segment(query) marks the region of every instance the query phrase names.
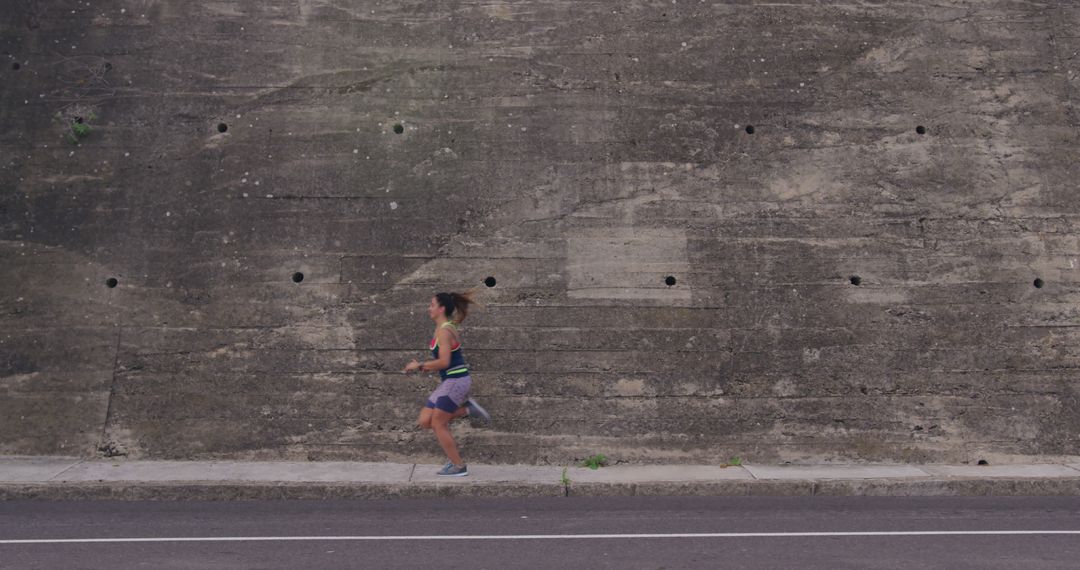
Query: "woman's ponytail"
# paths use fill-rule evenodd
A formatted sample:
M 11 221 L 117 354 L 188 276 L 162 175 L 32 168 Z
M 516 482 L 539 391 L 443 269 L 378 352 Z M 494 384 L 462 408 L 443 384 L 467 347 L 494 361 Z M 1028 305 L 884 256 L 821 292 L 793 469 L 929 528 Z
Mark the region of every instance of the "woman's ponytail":
M 462 293 L 451 293 L 455 303 L 455 314 L 453 319 L 455 323 L 461 323 L 467 316 L 470 305 L 476 304 L 472 297 L 475 295 L 475 290 L 469 290 Z

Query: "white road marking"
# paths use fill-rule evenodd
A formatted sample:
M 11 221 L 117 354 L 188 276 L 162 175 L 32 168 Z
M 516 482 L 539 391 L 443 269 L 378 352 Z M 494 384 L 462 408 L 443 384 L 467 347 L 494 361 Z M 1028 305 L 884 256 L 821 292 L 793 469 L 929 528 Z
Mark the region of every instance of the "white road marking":
M 638 534 L 558 534 L 536 535 L 444 535 L 382 536 L 263 536 L 241 537 L 171 537 L 125 538 L 33 539 L 16 539 L 0 540 L 0 545 L 23 544 L 108 543 L 206 542 L 287 541 L 433 541 L 505 540 L 598 539 L 653 539 L 676 538 L 732 538 L 851 537 L 927 536 L 1080 535 L 1080 530 L 973 530 L 969 531 L 861 531 L 839 532 L 757 532 Z

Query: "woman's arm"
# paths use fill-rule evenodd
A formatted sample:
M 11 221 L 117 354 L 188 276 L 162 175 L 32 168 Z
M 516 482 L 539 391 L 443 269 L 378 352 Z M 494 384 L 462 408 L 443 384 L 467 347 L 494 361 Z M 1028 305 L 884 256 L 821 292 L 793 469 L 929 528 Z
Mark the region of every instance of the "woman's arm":
M 440 350 L 438 359 L 426 361 L 421 363 L 414 360 L 407 365 L 404 370 L 405 372 L 420 371 L 433 371 L 442 370 L 449 367 L 451 356 L 450 346 L 453 341 L 453 335 L 447 328 L 440 328 L 436 333 L 436 337 Z

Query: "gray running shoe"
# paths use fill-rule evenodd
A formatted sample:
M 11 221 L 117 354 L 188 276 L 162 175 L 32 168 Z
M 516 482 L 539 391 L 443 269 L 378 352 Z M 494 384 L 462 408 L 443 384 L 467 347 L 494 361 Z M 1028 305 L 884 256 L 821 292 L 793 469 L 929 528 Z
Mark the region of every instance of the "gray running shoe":
M 469 413 L 469 417 L 479 421 L 488 426 L 491 422 L 491 416 L 487 411 L 474 400 L 470 398 L 466 401 L 465 405 Z
M 436 474 L 440 476 L 457 477 L 467 476 L 469 474 L 466 465 L 456 466 L 451 461 Z

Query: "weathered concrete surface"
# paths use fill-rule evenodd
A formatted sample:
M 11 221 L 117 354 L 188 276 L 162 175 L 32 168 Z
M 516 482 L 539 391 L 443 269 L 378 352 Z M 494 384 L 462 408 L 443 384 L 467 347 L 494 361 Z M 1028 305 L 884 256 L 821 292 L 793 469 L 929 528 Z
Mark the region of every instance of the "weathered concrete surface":
M 1080 493 L 1080 471 L 1061 464 L 1017 464 L 1002 466 L 929 465 L 735 466 L 724 468 L 713 465 L 627 465 L 594 470 L 578 467 L 472 464 L 469 477 L 447 478 L 435 475 L 439 465 L 356 462 L 228 462 L 116 460 L 112 461 L 46 458 L 36 460 L 39 466 L 48 459 L 55 468 L 28 470 L 29 458 L 0 458 L 0 499 L 55 499 L 188 500 L 466 497 L 598 496 L 649 495 L 883 495 L 908 496 L 993 495 L 1063 495 Z
M 1065 465 L 1043 464 L 1033 465 L 1007 465 L 985 466 L 930 465 L 922 466 L 923 470 L 930 475 L 941 476 L 975 478 L 1003 478 L 1032 477 L 1045 478 L 1076 477 L 1080 470 Z
M 408 481 L 414 483 L 448 485 L 468 485 L 498 483 L 534 484 L 543 486 L 562 485 L 561 475 L 562 469 L 556 466 L 502 465 L 489 465 L 479 466 L 474 464 L 470 470 L 470 475 L 462 478 L 449 478 L 436 475 L 442 465 L 419 464 L 414 466 Z
M 901 477 L 924 477 L 928 475 L 926 471 L 914 466 L 900 465 L 830 465 L 805 466 L 771 466 L 749 465 L 745 468 L 757 479 L 781 479 L 804 480 L 833 479 L 867 479 Z
M 53 480 L 83 461 L 77 458 L 51 457 L 20 457 L 14 458 L 8 457 L 0 461 L 0 482 L 37 482 Z
M 128 463 L 92 462 L 79 463 L 53 479 L 68 482 L 99 481 L 143 481 L 147 482 L 180 481 L 217 481 L 234 483 L 257 482 L 289 482 L 384 483 L 408 481 L 414 466 L 401 464 L 338 462 L 276 462 L 272 464 L 245 462 L 204 462 L 143 461 Z
M 636 466 L 622 466 L 606 467 L 595 470 L 581 467 L 568 468 L 566 474 L 567 479 L 575 483 L 647 483 L 684 482 L 702 482 L 738 479 L 752 479 L 753 475 L 746 468 L 693 465 L 638 465 Z
M 512 2 L 18 1 L 0 12 L 0 413 L 0 453 L 159 458 L 439 461 L 434 438 L 409 427 L 431 382 L 394 373 L 423 347 L 431 328 L 423 311 L 433 291 L 481 286 L 488 308 L 466 321 L 466 347 L 479 397 L 497 418 L 493 430 L 459 429 L 466 456 L 476 461 L 565 464 L 601 452 L 614 461 L 720 463 L 735 455 L 760 461 L 994 462 L 1076 455 L 1080 428 L 1075 375 L 1080 356 L 1077 90 L 1080 8 L 1070 3 L 1015 1 L 751 5 L 743 2 Z

